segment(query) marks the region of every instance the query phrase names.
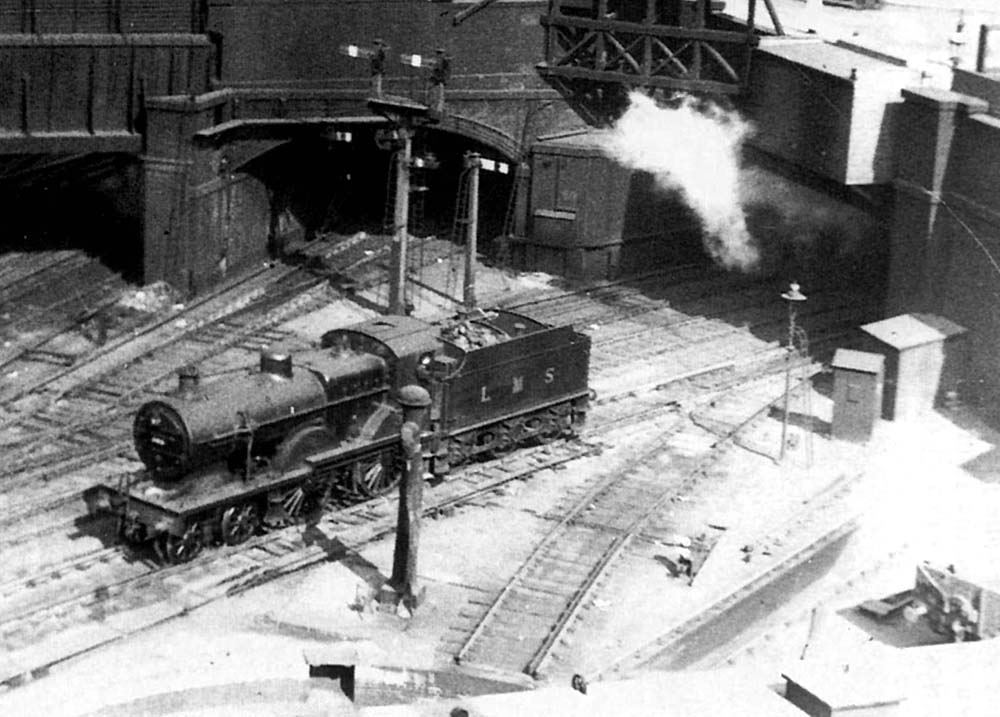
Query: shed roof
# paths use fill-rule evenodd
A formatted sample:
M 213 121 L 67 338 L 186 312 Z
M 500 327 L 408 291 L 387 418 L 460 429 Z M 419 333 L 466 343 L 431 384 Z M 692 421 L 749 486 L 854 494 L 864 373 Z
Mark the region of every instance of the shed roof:
M 789 683 L 793 683 L 827 705 L 835 715 L 840 711 L 857 710 L 898 704 L 907 698 L 907 690 L 901 682 L 888 676 L 885 667 L 878 671 L 850 666 L 833 666 L 820 663 L 802 662 L 782 674 Z
M 857 78 L 863 79 L 867 76 L 879 76 L 912 74 L 912 71 L 874 56 L 874 53 L 810 38 L 769 38 L 760 42 L 759 52 L 763 55 L 770 55 L 819 72 L 846 79 L 855 71 Z
M 832 367 L 874 374 L 880 373 L 884 366 L 884 355 L 840 348 L 835 351 Z
M 601 132 L 590 129 L 583 130 L 573 130 L 563 133 L 540 137 L 536 141 L 531 148 L 537 153 L 587 157 L 607 156 L 603 148 L 604 136 Z
M 914 313 L 910 314 L 921 322 L 935 329 L 947 338 L 968 332 L 966 328 L 944 317 L 938 315 L 926 313 Z
M 904 349 L 911 348 L 947 338 L 946 334 L 922 321 L 912 314 L 904 314 L 884 320 L 863 325 L 861 330 L 895 349 Z
M 728 717 L 802 717 L 802 712 L 766 686 L 760 676 L 736 670 L 720 670 L 711 672 L 655 673 L 625 681 L 591 682 L 585 695 L 571 689 L 567 679 L 562 685 L 518 692 L 471 697 L 458 703 L 455 699 L 433 699 L 414 704 L 363 709 L 360 714 L 384 717 L 427 717 L 447 714 L 447 710 L 459 704 L 478 717 L 506 717 L 510 715 L 529 717 L 600 717 L 623 714 L 666 714 L 676 717 L 702 717 L 706 715 L 724 714 Z

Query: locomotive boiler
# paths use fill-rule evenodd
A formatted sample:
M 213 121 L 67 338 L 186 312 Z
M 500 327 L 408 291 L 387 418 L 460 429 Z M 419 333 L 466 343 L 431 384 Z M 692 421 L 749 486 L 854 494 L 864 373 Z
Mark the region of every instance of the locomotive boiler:
M 193 368 L 182 369 L 176 391 L 141 405 L 134 418 L 134 446 L 145 469 L 115 485 L 97 485 L 84 494 L 91 512 L 112 511 L 118 518 L 121 535 L 130 543 L 151 540 L 164 563 L 189 561 L 209 543 L 238 544 L 265 527 L 281 526 L 319 513 L 332 497 L 363 499 L 389 492 L 402 477 L 398 391 L 408 385 L 421 385 L 432 395 L 429 423 L 421 441 L 428 470 L 441 476 L 457 465 L 485 456 L 497 456 L 529 442 L 544 442 L 572 434 L 586 417 L 590 339 L 568 326 L 550 326 L 510 311 L 478 311 L 437 326 L 406 316 L 385 316 L 324 334 L 317 348 L 293 353 L 276 348 L 262 352 L 260 366 L 244 375 L 202 382 Z

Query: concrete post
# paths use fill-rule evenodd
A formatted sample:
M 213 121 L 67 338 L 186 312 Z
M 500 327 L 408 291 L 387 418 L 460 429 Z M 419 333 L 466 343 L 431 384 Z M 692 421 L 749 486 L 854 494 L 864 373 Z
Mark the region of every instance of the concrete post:
M 409 208 L 410 178 L 412 147 L 412 132 L 410 128 L 401 124 L 398 129 L 402 145 L 397 154 L 397 168 L 394 211 L 394 234 L 391 246 L 389 286 L 389 313 L 395 315 L 406 315 L 405 298 Z
M 468 312 L 472 312 L 476 307 L 475 270 L 478 236 L 479 192 L 479 173 L 481 165 L 481 156 L 474 152 L 468 152 L 465 157 L 466 166 L 469 170 L 467 227 L 466 238 L 466 254 L 463 299 L 464 308 Z
M 406 464 L 406 468 L 400 487 L 397 528 L 392 575 L 389 582 L 380 592 L 379 601 L 385 607 L 396 606 L 401 602 L 412 611 L 422 601 L 424 590 L 419 586 L 417 571 L 420 524 L 422 509 L 423 477 L 424 468 L 422 457 L 421 435 L 426 421 L 427 408 L 431 403 L 431 398 L 427 390 L 418 385 L 407 385 L 400 390 L 398 400 L 404 411 L 401 437 Z

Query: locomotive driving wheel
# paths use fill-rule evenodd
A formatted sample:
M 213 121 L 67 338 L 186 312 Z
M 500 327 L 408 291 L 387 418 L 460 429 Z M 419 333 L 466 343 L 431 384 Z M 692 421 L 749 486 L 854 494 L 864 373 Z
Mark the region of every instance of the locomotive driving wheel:
M 200 524 L 193 523 L 187 527 L 182 537 L 171 534 L 163 534 L 156 540 L 155 547 L 156 552 L 161 561 L 167 564 L 179 564 L 191 561 L 204 549 L 204 539 Z
M 405 465 L 397 451 L 389 449 L 360 459 L 355 463 L 352 473 L 352 487 L 355 494 L 365 498 L 377 497 L 388 492 L 399 484 Z
M 256 533 L 261 524 L 261 518 L 260 511 L 255 503 L 244 503 L 246 504 L 233 506 L 224 511 L 220 521 L 220 533 L 223 543 L 227 545 L 236 545 L 246 541 Z

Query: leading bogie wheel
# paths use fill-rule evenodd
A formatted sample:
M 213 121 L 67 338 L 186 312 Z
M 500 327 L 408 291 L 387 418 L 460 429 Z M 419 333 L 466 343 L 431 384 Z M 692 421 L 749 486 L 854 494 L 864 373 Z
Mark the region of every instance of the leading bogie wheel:
M 162 562 L 169 564 L 179 564 L 189 562 L 199 555 L 204 547 L 204 539 L 200 524 L 192 523 L 181 537 L 169 533 L 161 535 L 156 542 L 156 551 Z
M 236 545 L 244 542 L 254 535 L 260 527 L 261 521 L 260 509 L 253 503 L 245 503 L 245 504 L 233 506 L 224 511 L 220 521 L 220 536 L 225 545 Z

